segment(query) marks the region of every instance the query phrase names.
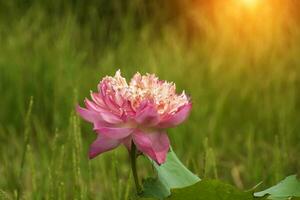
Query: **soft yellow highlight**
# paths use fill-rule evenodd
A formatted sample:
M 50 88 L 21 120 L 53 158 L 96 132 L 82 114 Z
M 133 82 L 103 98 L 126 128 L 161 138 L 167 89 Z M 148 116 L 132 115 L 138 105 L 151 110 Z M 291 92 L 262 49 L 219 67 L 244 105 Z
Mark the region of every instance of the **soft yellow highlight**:
M 242 4 L 245 4 L 243 5 L 249 7 L 253 7 L 257 4 L 257 0 L 238 0 L 241 1 Z

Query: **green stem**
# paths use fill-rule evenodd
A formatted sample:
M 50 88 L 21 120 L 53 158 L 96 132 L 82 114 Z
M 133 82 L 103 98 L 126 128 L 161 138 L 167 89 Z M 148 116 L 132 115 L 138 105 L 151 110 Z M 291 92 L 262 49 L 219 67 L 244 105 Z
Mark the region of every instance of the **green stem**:
M 134 179 L 137 192 L 137 194 L 140 194 L 142 191 L 142 189 L 139 183 L 137 172 L 136 166 L 137 150 L 135 145 L 132 140 L 130 154 L 131 166 Z

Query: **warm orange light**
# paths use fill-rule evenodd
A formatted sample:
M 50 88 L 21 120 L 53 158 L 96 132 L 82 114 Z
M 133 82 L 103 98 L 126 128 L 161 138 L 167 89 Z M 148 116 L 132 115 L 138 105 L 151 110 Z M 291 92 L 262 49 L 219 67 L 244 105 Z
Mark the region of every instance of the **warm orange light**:
M 253 7 L 257 4 L 257 0 L 240 0 L 243 5 L 249 7 Z

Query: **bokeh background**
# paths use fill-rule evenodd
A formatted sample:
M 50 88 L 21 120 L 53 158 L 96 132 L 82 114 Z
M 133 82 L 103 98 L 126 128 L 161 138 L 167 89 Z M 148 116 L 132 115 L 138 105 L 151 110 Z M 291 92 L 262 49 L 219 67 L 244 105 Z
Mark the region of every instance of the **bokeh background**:
M 89 145 L 95 137 L 91 125 L 79 119 L 74 110 L 75 105 L 83 100 L 105 75 L 113 75 L 117 69 L 121 69 L 123 75 L 129 79 L 136 71 L 157 74 L 160 78 L 176 82 L 179 93 L 183 89 L 192 97 L 193 109 L 189 118 L 182 126 L 168 130 L 173 147 L 184 164 L 201 177 L 221 179 L 245 190 L 263 181 L 262 187 L 272 185 L 287 175 L 300 173 L 300 0 L 152 0 L 90 0 L 54 0 L 50 1 L 28 0 L 0 1 L 0 199 L 129 199 L 134 187 L 131 177 L 127 152 L 123 147 L 88 161 L 87 154 Z M 140 178 L 155 174 L 146 159 L 140 158 L 138 162 Z

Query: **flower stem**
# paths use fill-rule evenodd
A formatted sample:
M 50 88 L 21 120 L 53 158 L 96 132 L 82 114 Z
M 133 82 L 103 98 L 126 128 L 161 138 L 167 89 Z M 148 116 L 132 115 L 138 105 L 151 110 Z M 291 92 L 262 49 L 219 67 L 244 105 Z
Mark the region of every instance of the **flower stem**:
M 137 172 L 136 166 L 137 150 L 135 145 L 132 140 L 130 154 L 131 166 L 134 179 L 137 192 L 137 194 L 140 194 L 142 191 L 142 189 L 139 183 Z

